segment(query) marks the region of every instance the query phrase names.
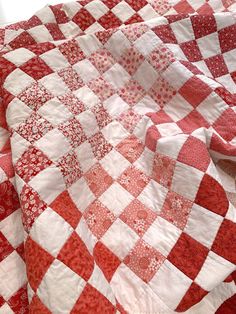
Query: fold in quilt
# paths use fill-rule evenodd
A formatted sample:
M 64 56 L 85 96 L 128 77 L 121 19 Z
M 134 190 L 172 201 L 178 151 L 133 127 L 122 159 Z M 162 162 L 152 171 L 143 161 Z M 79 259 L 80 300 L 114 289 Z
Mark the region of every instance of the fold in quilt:
M 29 20 L 12 25 L 0 30 L 1 55 L 0 60 L 1 99 L 0 116 L 0 314 L 20 313 L 59 314 L 74 313 L 132 313 L 169 314 L 177 312 L 192 314 L 236 313 L 235 285 L 236 243 L 236 193 L 235 189 L 236 161 L 236 40 L 235 1 L 218 1 L 92 0 L 45 7 Z

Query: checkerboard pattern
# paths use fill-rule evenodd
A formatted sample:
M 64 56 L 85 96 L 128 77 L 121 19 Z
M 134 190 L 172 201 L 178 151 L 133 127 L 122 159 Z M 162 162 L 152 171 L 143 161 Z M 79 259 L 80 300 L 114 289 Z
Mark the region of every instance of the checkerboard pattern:
M 30 312 L 52 313 L 55 308 L 65 313 L 100 312 L 115 313 L 124 311 L 121 305 L 129 312 L 137 301 L 130 295 L 132 303 L 116 289 L 120 282 L 131 282 L 127 289 L 139 287 L 137 294 L 143 295 L 143 290 L 154 291 L 157 296 L 153 305 L 158 304 L 164 314 L 173 310 L 184 311 L 198 302 L 210 291 L 205 299 L 214 294 L 218 286 L 235 268 L 235 258 L 232 238 L 235 234 L 233 178 L 229 156 L 233 156 L 235 136 L 234 119 L 234 36 L 234 18 L 232 14 L 220 15 L 186 17 L 180 15 L 114 30 L 108 29 L 157 17 L 172 9 L 179 13 L 193 13 L 188 5 L 192 1 L 181 1 L 172 7 L 164 1 L 161 6 L 151 1 L 84 1 L 62 6 L 47 7 L 39 15 L 43 20 L 35 18 L 12 27 L 13 43 L 5 41 L 4 49 L 9 49 L 2 58 L 3 103 L 8 113 L 8 122 L 12 136 L 13 158 L 16 174 L 16 184 L 23 213 L 22 222 L 27 233 L 25 246 Z M 3 195 L 9 194 L 4 208 L 7 213 L 1 222 L 2 263 L 3 289 L 8 281 L 6 273 L 11 273 L 11 286 L 0 298 L 0 313 L 27 313 L 25 288 L 26 280 L 22 251 L 22 237 L 13 238 L 12 230 L 22 230 L 19 215 L 19 203 L 16 195 L 9 154 L 5 153 L 1 162 L 3 183 L 1 187 Z M 95 36 L 89 35 L 58 43 L 54 40 L 67 38 L 71 26 L 75 27 L 72 34 L 97 32 Z M 198 13 L 210 12 L 210 2 L 193 9 Z M 42 29 L 46 30 L 46 39 L 54 43 L 37 44 L 44 35 Z M 216 151 L 217 166 L 213 164 L 209 149 Z M 235 4 L 228 2 L 217 9 L 230 8 Z M 170 276 L 174 286 L 162 285 Z M 65 287 L 69 287 L 68 300 L 64 300 Z M 137 304 L 138 312 L 148 304 Z M 2 152 L 6 152 L 9 144 L 5 141 Z M 17 274 L 10 270 L 13 265 L 17 265 Z M 218 276 L 208 277 L 217 269 Z M 23 300 L 19 308 L 18 299 Z

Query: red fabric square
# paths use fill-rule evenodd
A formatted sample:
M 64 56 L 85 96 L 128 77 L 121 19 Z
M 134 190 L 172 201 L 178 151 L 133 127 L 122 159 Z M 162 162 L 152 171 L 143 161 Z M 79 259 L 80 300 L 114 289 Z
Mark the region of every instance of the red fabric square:
M 111 9 L 121 1 L 119 0 L 103 0 L 103 3 L 110 9 Z
M 143 172 L 133 166 L 131 166 L 125 170 L 119 178 L 118 181 L 124 188 L 134 196 L 137 197 L 145 187 L 148 183 L 150 180 Z
M 216 93 L 230 106 L 235 106 L 236 100 L 236 94 L 232 94 L 224 87 L 217 87 L 215 90 Z M 235 82 L 236 85 L 236 72 L 233 73 L 231 73 L 231 76 Z
M 89 60 L 101 74 L 105 72 L 114 65 L 115 61 L 113 57 L 110 52 L 103 48 L 100 49 L 90 55 L 88 59 L 90 59 Z
M 49 6 L 53 13 L 56 20 L 57 24 L 61 24 L 69 22 L 69 20 L 65 11 L 64 10 L 60 10 L 62 9 L 56 6 L 58 5 L 51 5 Z
M 170 191 L 169 191 L 165 200 L 165 202 L 161 211 L 160 216 L 167 220 L 179 228 L 183 230 L 187 222 L 193 203 L 187 199 L 186 199 L 182 196 L 174 192 Z
M 96 21 L 92 15 L 84 8 L 81 8 L 73 18 L 72 21 L 78 25 L 84 31 Z
M 28 297 L 27 293 L 26 286 L 24 286 L 16 292 L 8 301 L 8 303 L 10 307 L 14 313 L 19 313 L 26 314 L 28 310 Z M 1 308 L 1 304 L 0 306 Z
M 204 143 L 200 140 L 192 136 L 189 136 L 185 143 L 183 145 L 179 153 L 178 157 L 178 161 L 182 162 L 186 164 L 196 168 L 202 171 L 206 171 L 209 165 L 211 159 L 209 155 L 208 149 L 205 143 Z
M 21 243 L 16 249 L 16 251 L 21 257 L 25 262 L 24 244 L 25 243 Z
M 177 124 L 181 129 L 184 133 L 191 133 L 195 130 L 200 127 L 203 127 L 208 128 L 209 126 L 208 122 L 204 119 L 202 115 L 195 110 L 193 110 L 193 111 L 181 120 L 177 122 Z
M 147 5 L 148 2 L 145 0 L 126 0 L 126 1 L 135 11 L 139 11 L 141 9 L 146 5 Z
M 217 26 L 216 21 L 213 15 L 194 15 L 190 17 L 192 23 L 193 31 L 194 29 L 194 34 L 196 39 L 206 36 L 213 33 L 217 31 Z
M 33 37 L 27 32 L 26 31 L 22 33 L 10 42 L 9 44 L 11 48 L 16 49 L 21 47 L 25 47 L 36 44 L 37 43 Z
M 119 63 L 130 75 L 133 75 L 137 70 L 141 64 L 144 60 L 144 58 L 142 54 L 140 54 L 138 50 L 133 47 L 126 49 L 125 51 L 120 58 Z
M 32 45 L 28 47 L 26 48 L 31 51 L 37 55 L 40 55 L 55 48 L 56 47 L 53 43 L 49 42 L 44 42 L 46 43 L 38 43 L 34 45 Z
M 34 83 L 28 88 L 21 93 L 18 97 L 18 98 L 32 109 L 34 110 L 38 110 L 42 105 L 48 101 L 53 98 L 53 96 L 50 92 L 46 90 L 44 86 L 39 83 L 35 82 L 37 83 Z
M 196 277 L 200 270 L 208 254 L 208 249 L 200 243 L 192 238 L 188 234 L 182 233 L 180 237 L 168 256 L 168 260 L 185 274 L 192 279 Z
M 75 305 L 70 313 L 72 314 L 76 314 L 101 313 L 106 313 L 113 314 L 117 313 L 115 308 L 109 300 L 97 290 L 89 284 L 87 284 L 80 296 Z
M 140 23 L 144 21 L 142 17 L 136 13 L 135 14 L 131 16 L 128 20 L 126 20 L 124 24 L 127 25 L 128 25 L 136 23 Z
M 174 122 L 171 117 L 167 114 L 166 113 L 163 109 L 159 110 L 158 112 L 154 113 L 147 113 L 147 116 L 149 116 L 154 124 L 158 125 L 161 124 L 166 123 L 170 123 Z
M 156 127 L 157 126 L 151 126 L 153 127 L 149 127 L 146 134 L 145 142 L 145 146 L 147 146 L 150 150 L 154 152 L 156 151 L 156 147 L 158 139 L 162 137 L 161 136 L 159 132 Z
M 130 135 L 130 136 L 121 141 L 116 147 L 116 150 L 121 154 L 128 160 L 132 163 L 133 163 L 139 158 L 142 153 L 144 149 L 144 147 L 142 143 L 136 136 L 132 135 Z
M 220 305 L 220 306 L 215 313 L 216 314 L 235 314 L 236 302 L 236 294 L 233 295 L 233 296 L 229 298 Z
M 0 221 L 1 221 L 7 217 L 16 210 L 20 208 L 20 205 L 18 195 L 12 183 L 8 180 L 1 183 L 0 184 L 0 209 L 1 207 L 0 214 Z
M 165 43 L 170 43 L 177 44 L 177 41 L 173 31 L 170 26 L 171 25 L 163 25 L 155 27 L 152 29 L 161 40 Z
M 0 232 L 0 263 L 3 260 L 10 254 L 14 251 L 14 249 L 5 237 L 1 231 Z
M 89 187 L 96 197 L 98 197 L 108 189 L 113 182 L 113 180 L 111 176 L 102 168 L 100 164 L 95 164 L 85 175 L 85 177 L 89 186 Z
M 208 292 L 203 289 L 198 285 L 194 282 L 193 282 L 189 288 L 179 304 L 175 310 L 175 311 L 179 312 L 183 312 L 187 310 L 192 306 L 200 301 Z
M 53 40 L 57 41 L 55 40 L 61 40 L 66 39 L 65 35 L 62 32 L 57 24 L 53 23 L 49 23 L 45 24 L 46 29 L 47 28 L 53 39 Z
M 64 104 L 67 108 L 69 110 L 75 115 L 77 115 L 82 112 L 86 110 L 85 109 L 84 104 L 71 92 L 69 92 L 60 96 L 58 96 L 58 98 L 62 104 Z
M 50 205 L 50 207 L 62 217 L 75 229 L 77 226 L 80 220 L 82 215 L 81 213 L 72 200 L 68 192 L 64 190 Z
M 232 50 L 236 48 L 236 24 L 229 26 L 222 29 L 218 32 L 219 36 L 220 46 L 223 54 L 224 53 L 231 50 Z
M 15 170 L 18 175 L 26 182 L 28 182 L 35 176 L 40 172 L 52 164 L 52 163 L 44 153 L 38 149 L 32 146 L 28 148 L 18 160 L 15 166 Z
M 214 78 L 215 77 L 219 77 L 224 75 L 228 73 L 229 72 L 225 63 L 224 59 L 222 55 L 216 55 L 218 56 L 214 56 L 207 59 L 205 59 L 205 62 L 210 71 Z
M 95 105 L 91 110 L 94 114 L 96 118 L 97 123 L 100 129 L 104 128 L 107 125 L 112 122 L 112 119 L 107 111 L 104 107 L 103 105 Z
M 106 156 L 112 149 L 112 145 L 111 144 L 107 142 L 105 138 L 101 132 L 98 132 L 90 138 L 89 137 L 89 142 L 92 148 L 92 150 L 95 156 L 98 160 L 100 160 Z
M 88 87 L 99 97 L 100 101 L 104 101 L 115 93 L 115 91 L 109 82 L 104 79 L 104 78 L 100 76 L 101 77 L 96 78 L 96 79 L 89 82 Z
M 235 136 L 236 138 L 236 125 L 235 120 L 236 122 L 236 115 L 235 111 L 230 108 L 226 110 L 225 110 L 218 119 L 214 122 L 213 126 L 216 131 L 227 141 L 231 141 Z
M 132 228 L 139 236 L 142 236 L 154 221 L 156 219 L 157 215 L 151 210 L 143 205 L 139 200 L 135 199 L 126 207 L 122 213 L 119 218 Z
M 39 296 L 35 295 L 32 300 L 29 306 L 29 311 L 30 313 L 41 314 L 51 314 L 51 310 L 50 312 L 46 307 L 41 301 L 38 297 Z
M 182 43 L 181 42 L 180 46 L 185 55 L 190 62 L 195 62 L 199 61 L 203 59 L 202 55 L 196 41 L 197 40 L 193 40 L 188 42 Z
M 131 106 L 133 106 L 136 104 L 144 97 L 145 93 L 144 89 L 139 85 L 139 83 L 134 80 L 130 80 L 130 81 L 126 83 L 126 85 L 121 88 L 118 93 L 121 98 Z
M 70 152 L 61 158 L 60 158 L 57 164 L 58 168 L 60 169 L 67 187 L 68 188 L 82 176 L 82 173 L 79 162 L 75 153 L 74 152 Z
M 25 184 L 21 192 L 20 197 L 22 213 L 22 219 L 23 225 L 26 231 L 29 232 L 33 224 L 36 219 L 47 207 L 46 203 L 44 203 L 39 196 L 37 192 L 35 192 L 32 188 Z
M 68 61 L 71 65 L 73 65 L 79 61 L 83 59 L 84 59 L 85 55 L 84 54 L 80 48 L 75 40 L 74 39 L 69 41 L 68 41 L 58 46 L 58 47 L 60 51 Z
M 98 21 L 102 26 L 103 28 L 107 29 L 119 27 L 122 23 L 111 11 L 107 11 L 109 12 L 107 13 L 101 17 Z
M 98 241 L 96 245 L 95 245 L 93 253 L 94 257 L 96 263 L 102 271 L 107 280 L 110 282 L 116 270 L 119 266 L 121 262 L 117 256 L 106 247 L 103 243 L 99 242 Z
M 227 213 L 228 208 L 229 204 L 227 196 L 224 189 L 223 188 L 215 179 L 207 174 L 205 174 L 200 184 L 200 186 L 195 199 L 195 202 L 199 205 L 213 212 L 223 216 Z
M 46 272 L 54 260 L 54 257 L 53 257 L 41 247 L 33 240 L 29 237 L 28 237 L 25 244 L 25 255 L 27 263 L 27 276 L 30 285 L 33 290 L 36 291 L 44 276 Z
M 138 242 L 132 250 L 130 254 L 124 259 L 124 263 L 138 276 L 145 282 L 149 282 L 158 270 L 163 263 L 165 259 L 163 255 L 141 239 Z
M 59 125 L 58 129 L 61 130 L 61 131 L 65 137 L 67 137 L 72 147 L 75 148 L 79 146 L 81 144 L 87 139 L 82 127 L 80 123 L 76 118 L 71 118 L 73 119 L 68 120 L 64 123 L 60 125 Z
M 198 14 L 203 14 L 201 15 L 206 14 L 213 14 L 214 12 L 214 11 L 210 4 L 208 3 L 204 3 L 197 11 Z
M 175 160 L 174 160 L 169 157 L 156 153 L 155 158 L 154 156 L 152 175 L 152 179 L 153 179 L 162 185 L 168 188 L 170 188 L 172 182 L 172 178 L 174 174 L 175 166 L 176 163 Z
M 69 88 L 69 89 L 73 91 L 77 90 L 84 85 L 83 81 L 82 80 L 75 70 L 71 67 L 67 67 L 69 68 L 65 68 L 59 71 L 58 70 L 58 75 L 62 78 L 65 83 Z
M 176 10 L 177 12 L 182 14 L 184 13 L 191 14 L 189 13 L 194 13 L 195 11 L 192 7 L 188 2 L 187 0 L 181 0 L 183 1 L 179 1 L 176 5 L 174 5 L 175 12 Z
M 227 219 L 225 219 L 221 225 L 214 242 L 212 246 L 212 251 L 231 262 L 231 263 L 236 264 L 236 224 L 233 222 Z
M 41 59 L 38 57 L 37 57 L 30 59 L 30 60 L 20 67 L 20 69 L 32 77 L 36 80 L 40 80 L 43 77 L 52 73 L 53 73 L 52 69 Z
M 85 219 L 88 226 L 92 232 L 97 238 L 101 238 L 109 228 L 115 220 L 115 217 L 110 210 L 103 205 L 100 201 L 96 200 L 86 209 L 86 210 L 83 215 Z
M 1 307 L 5 302 L 5 301 L 1 295 L 0 298 L 0 309 Z
M 195 76 L 193 76 L 181 87 L 179 91 L 180 95 L 186 99 L 193 107 L 197 107 L 211 92 L 212 90 L 208 85 L 201 80 Z
M 67 241 L 59 253 L 57 257 L 57 258 L 70 268 L 85 280 L 89 280 L 94 268 L 94 261 L 86 246 L 77 233 L 74 232 Z

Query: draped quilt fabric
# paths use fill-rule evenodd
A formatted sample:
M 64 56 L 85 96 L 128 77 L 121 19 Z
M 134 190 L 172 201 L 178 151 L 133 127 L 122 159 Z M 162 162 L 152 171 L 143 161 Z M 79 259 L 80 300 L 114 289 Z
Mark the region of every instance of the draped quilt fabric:
M 236 3 L 232 0 L 171 0 L 87 0 L 45 7 L 29 20 L 0 29 L 0 216 L 0 314 L 23 313 L 51 314 L 88 313 L 172 314 L 178 312 L 193 314 L 236 313 L 236 225 L 236 109 Z

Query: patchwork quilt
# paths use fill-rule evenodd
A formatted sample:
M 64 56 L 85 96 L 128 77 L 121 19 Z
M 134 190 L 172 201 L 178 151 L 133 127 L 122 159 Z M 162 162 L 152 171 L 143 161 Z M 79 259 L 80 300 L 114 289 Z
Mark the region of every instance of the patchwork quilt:
M 43 8 L 27 21 L 20 22 L 0 29 L 0 314 L 104 314 L 173 314 L 180 311 L 189 314 L 232 314 L 236 312 L 236 126 L 236 0 L 84 0 Z

